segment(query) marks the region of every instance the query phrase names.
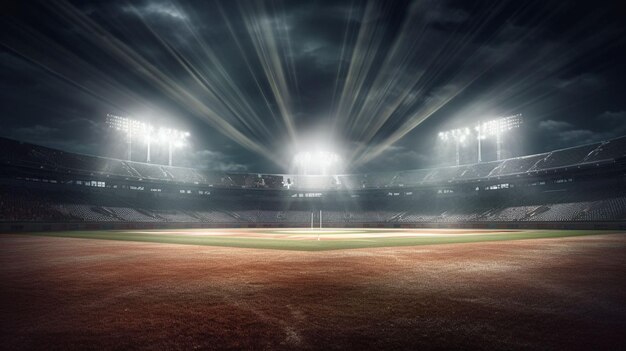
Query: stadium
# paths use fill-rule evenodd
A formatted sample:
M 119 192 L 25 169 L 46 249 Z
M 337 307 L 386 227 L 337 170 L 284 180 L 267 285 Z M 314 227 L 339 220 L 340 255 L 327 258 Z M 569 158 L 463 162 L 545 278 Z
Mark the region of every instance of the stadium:
M 626 215 L 626 190 L 624 186 L 624 168 L 626 164 L 626 137 L 539 154 L 489 162 L 450 167 L 385 173 L 334 175 L 299 175 L 215 172 L 75 154 L 2 138 L 4 217 L 10 221 L 2 225 L 4 231 L 18 230 L 31 231 L 77 229 L 244 228 L 326 228 L 416 228 L 622 229 Z
M 562 23 L 548 21 L 557 9 L 549 5 L 468 6 L 445 1 L 438 5 L 409 1 L 391 5 L 369 1 L 292 3 L 272 2 L 203 5 L 176 1 L 103 4 L 73 2 L 39 3 L 35 10 L 16 4 L 9 6 L 5 33 L 0 39 L 1 71 L 9 82 L 2 88 L 3 126 L 0 143 L 0 348 L 13 350 L 124 349 L 316 349 L 446 349 L 616 350 L 626 348 L 626 134 L 620 89 L 607 92 L 599 86 L 614 84 L 609 57 L 589 59 L 587 42 L 573 43 L 562 33 L 542 44 L 537 33 L 560 33 Z M 589 21 L 579 28 L 608 33 L 593 38 L 612 54 L 614 36 L 624 31 L 590 20 L 584 10 L 571 4 L 571 13 Z M 607 69 L 595 79 L 565 80 L 566 72 L 582 62 Z M 536 48 L 531 57 L 516 58 L 519 52 L 503 50 L 506 60 L 490 61 L 498 43 L 511 42 Z M 585 96 L 574 103 L 572 86 L 583 83 Z M 587 115 L 591 105 L 607 104 L 595 118 Z M 50 105 L 47 95 L 64 97 Z M 483 22 L 493 31 L 484 39 Z M 315 35 L 297 30 L 311 25 Z M 551 83 L 557 93 L 540 90 Z M 420 41 L 406 35 L 418 30 Z M 59 79 L 68 86 L 52 89 Z M 563 39 L 562 52 L 553 49 Z
M 238 313 L 234 316 L 263 325 L 239 331 L 227 329 L 245 321 L 213 321 L 217 334 L 230 347 L 257 347 L 263 341 L 270 347 L 302 347 L 302 330 L 281 323 L 303 315 L 277 316 L 273 313 L 304 313 L 342 331 L 348 299 L 358 298 L 350 322 L 367 328 L 381 311 L 369 304 L 409 304 L 388 291 L 350 293 L 350 284 L 374 284 L 361 275 L 390 279 L 395 275 L 387 269 L 404 271 L 415 264 L 420 270 L 387 284 L 395 285 L 406 279 L 430 279 L 427 274 L 439 271 L 447 284 L 455 285 L 456 279 L 472 279 L 473 275 L 510 274 L 511 265 L 527 266 L 527 259 L 554 269 L 553 258 L 537 257 L 553 250 L 567 251 L 558 255 L 582 272 L 562 271 L 561 284 L 572 284 L 582 278 L 610 286 L 619 282 L 589 279 L 599 273 L 592 262 L 622 240 L 626 223 L 626 136 L 618 139 L 540 154 L 478 164 L 390 173 L 313 176 L 211 172 L 193 169 L 93 157 L 2 139 L 2 232 L 31 234 L 29 242 L 4 237 L 4 244 L 20 253 L 28 245 L 30 254 L 3 255 L 5 265 L 26 264 L 25 259 L 37 261 L 29 270 L 43 264 L 31 254 L 58 260 L 69 254 L 70 261 L 60 266 L 60 279 L 71 279 L 68 264 L 99 274 L 114 274 L 115 279 L 97 279 L 99 284 L 121 283 L 125 289 L 165 289 L 161 284 L 172 284 L 174 273 L 182 294 L 195 294 L 184 287 L 197 282 L 192 271 L 217 268 L 224 270 L 212 278 L 253 295 L 237 301 L 260 306 L 242 307 L 256 314 L 271 313 L 252 317 Z M 459 300 L 452 311 L 442 305 L 442 299 L 459 299 L 440 291 L 426 310 L 449 323 L 461 323 L 450 315 L 458 308 L 472 314 L 503 313 L 502 319 L 515 319 L 519 310 Z M 458 339 L 440 340 L 447 331 L 435 331 L 429 316 L 426 331 L 441 333 L 432 338 L 389 336 L 401 345 L 424 342 L 448 348 L 497 342 L 486 335 L 475 344 L 463 339 L 476 333 L 456 324 Z M 587 318 L 568 328 L 586 327 L 588 345 L 620 343 L 622 336 L 612 335 L 612 320 Z M 167 271 L 150 288 L 131 282 L 152 277 L 134 265 L 157 264 Z M 322 343 L 346 348 L 365 333 L 357 330 L 346 335 L 323 331 L 334 337 Z M 480 279 L 454 293 L 473 299 L 485 298 L 483 294 L 473 295 L 472 290 L 495 281 Z M 130 271 L 118 277 L 118 259 L 128 259 L 129 251 L 142 257 L 133 259 Z M 536 289 L 544 276 L 534 274 L 514 289 Z M 156 313 L 131 297 L 128 302 L 115 302 L 143 313 Z M 320 302 L 338 314 L 319 316 L 317 310 L 298 312 L 302 308 L 312 308 Z M 545 347 L 547 335 L 530 329 L 525 336 Z M 254 287 L 268 284 L 283 291 L 259 294 Z M 538 306 L 556 297 L 530 291 L 530 298 L 539 298 Z M 616 269 L 623 268 L 623 256 L 617 251 L 611 254 Z M 499 342 L 498 347 L 520 347 L 515 337 Z M 585 306 L 586 298 L 553 292 L 560 299 L 576 299 Z M 241 292 L 212 292 L 222 298 L 237 298 Z M 97 337 L 125 348 L 135 343 Z M 401 294 L 423 294 L 425 289 L 412 286 Z M 61 334 L 72 343 L 89 342 L 71 334 Z M 158 346 L 188 345 L 175 337 L 175 344 L 156 340 Z M 533 312 L 525 311 L 533 324 L 543 325 Z M 211 262 L 208 267 L 196 255 L 209 254 Z M 388 255 L 408 262 L 389 265 Z M 375 339 L 388 333 L 366 329 Z M 269 328 L 266 335 L 255 335 L 256 328 Z M 374 315 L 365 314 L 360 304 L 367 304 Z M 167 297 L 169 303 L 187 304 L 177 298 Z M 567 344 L 568 340 L 556 338 L 553 345 Z M 291 269 L 301 270 L 302 278 L 294 277 Z M 290 301 L 287 311 L 276 306 Z M 286 281 L 268 283 L 269 276 Z M 135 316 L 124 318 L 124 323 L 135 322 Z M 393 310 L 395 321 L 403 312 Z M 387 248 L 381 251 L 360 251 L 373 248 Z M 118 318 L 103 311 L 103 318 Z M 305 333 L 313 331 L 302 321 Z M 495 319 L 486 317 L 485 328 Z M 53 284 L 45 278 L 37 284 Z M 448 265 L 463 265 L 451 271 Z M 186 325 L 179 330 L 196 329 Z

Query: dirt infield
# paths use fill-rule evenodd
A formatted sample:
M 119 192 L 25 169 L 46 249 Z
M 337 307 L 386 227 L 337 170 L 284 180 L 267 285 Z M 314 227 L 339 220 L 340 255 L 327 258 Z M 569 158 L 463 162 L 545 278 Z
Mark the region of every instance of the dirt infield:
M 0 347 L 6 349 L 426 349 L 626 349 L 626 234 L 476 243 L 307 252 L 28 236 L 2 236 L 0 254 Z

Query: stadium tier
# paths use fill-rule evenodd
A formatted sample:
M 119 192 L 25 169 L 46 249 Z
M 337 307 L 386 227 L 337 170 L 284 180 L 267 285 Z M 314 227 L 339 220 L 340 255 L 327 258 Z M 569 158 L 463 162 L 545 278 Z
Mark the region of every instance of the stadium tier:
M 19 228 L 16 223 L 95 223 L 150 225 L 267 226 L 329 226 L 387 226 L 396 227 L 429 225 L 484 226 L 496 224 L 532 227 L 546 224 L 607 223 L 621 225 L 626 219 L 626 136 L 608 141 L 540 154 L 496 161 L 450 167 L 382 173 L 323 176 L 312 176 L 216 172 L 135 162 L 76 154 L 0 138 L 0 222 Z
M 591 167 L 614 163 L 626 156 L 626 136 L 612 140 L 539 154 L 489 162 L 451 167 L 371 174 L 323 176 L 275 175 L 253 173 L 247 174 L 208 171 L 189 168 L 176 167 L 76 154 L 6 139 L 0 137 L 0 161 L 3 165 L 48 172 L 105 178 L 202 185 L 215 187 L 258 188 L 282 189 L 288 186 L 293 189 L 351 189 L 407 187 L 428 184 L 457 182 L 469 180 L 486 179 L 561 171 L 573 168 Z

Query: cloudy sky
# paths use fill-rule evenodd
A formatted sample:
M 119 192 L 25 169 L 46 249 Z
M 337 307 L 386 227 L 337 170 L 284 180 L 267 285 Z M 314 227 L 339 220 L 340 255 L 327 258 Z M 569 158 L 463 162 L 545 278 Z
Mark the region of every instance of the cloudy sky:
M 124 142 L 105 125 L 107 113 L 128 116 L 157 125 L 190 131 L 190 145 L 177 151 L 176 164 L 223 170 L 271 172 L 287 171 L 294 151 L 323 149 L 339 152 L 353 171 L 420 168 L 452 162 L 451 147 L 437 140 L 438 131 L 474 125 L 494 117 L 522 113 L 524 126 L 506 136 L 505 153 L 510 156 L 542 152 L 626 135 L 625 11 L 618 1 L 457 1 L 445 0 L 393 1 L 333 0 L 203 1 L 161 0 L 129 1 L 4 1 L 0 9 L 0 135 L 70 151 L 124 158 Z M 476 161 L 476 147 L 469 141 L 463 150 L 463 162 Z M 165 162 L 165 148 L 154 145 L 154 161 Z M 492 139 L 485 142 L 485 159 L 495 158 Z M 142 144 L 135 147 L 134 160 L 146 160 Z

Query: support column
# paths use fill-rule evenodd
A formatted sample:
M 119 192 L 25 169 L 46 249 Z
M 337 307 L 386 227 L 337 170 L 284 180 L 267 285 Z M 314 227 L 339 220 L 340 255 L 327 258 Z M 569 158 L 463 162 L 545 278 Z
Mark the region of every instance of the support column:
M 149 136 L 148 135 L 147 146 L 147 158 L 146 162 L 149 163 L 151 162 L 151 140 Z
M 497 133 L 496 134 L 496 146 L 497 156 L 497 160 L 501 160 L 502 156 L 502 152 L 501 147 L 502 149 L 501 137 L 501 133 L 499 132 Z
M 320 230 L 322 227 L 322 210 L 320 210 L 320 220 L 319 224 L 320 226 Z
M 169 158 L 168 165 L 171 166 L 172 166 L 172 158 L 173 146 L 171 140 L 168 144 L 168 148 Z
M 128 151 L 127 158 L 130 162 L 132 159 L 132 133 L 130 130 L 128 133 Z
M 481 129 L 481 125 L 479 122 L 478 129 L 478 163 L 482 162 L 482 138 Z

